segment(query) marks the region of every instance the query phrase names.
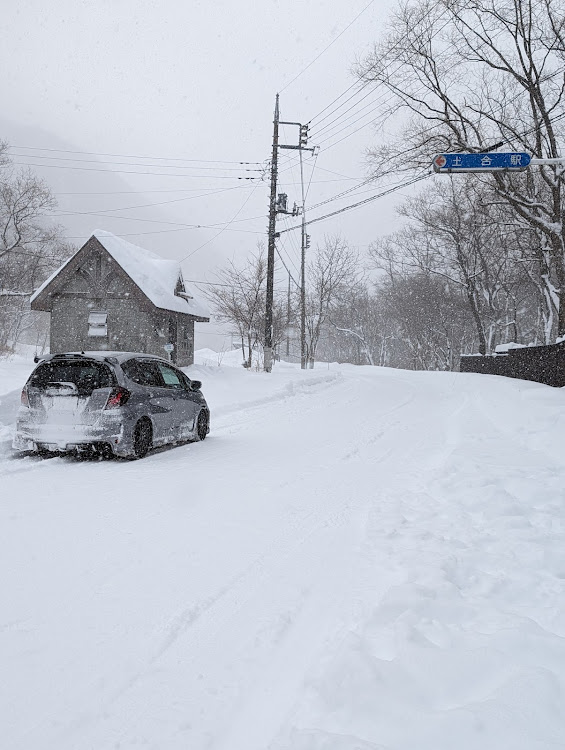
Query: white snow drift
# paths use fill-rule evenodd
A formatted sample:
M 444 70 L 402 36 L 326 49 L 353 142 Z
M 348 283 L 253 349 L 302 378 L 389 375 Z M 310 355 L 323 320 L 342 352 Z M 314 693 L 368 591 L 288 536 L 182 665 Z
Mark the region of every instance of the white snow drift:
M 79 462 L 71 458 L 12 458 L 8 450 L 9 423 L 19 396 L 14 384 L 30 367 L 17 362 L 0 366 L 0 420 L 4 421 L 0 462 L 0 667 L 0 746 L 5 750 L 99 750 L 145 748 L 176 750 L 546 750 L 565 747 L 565 511 L 564 471 L 565 404 L 563 392 L 536 384 L 477 375 L 422 373 L 334 365 L 306 372 L 280 364 L 271 376 L 215 364 L 209 352 L 188 372 L 202 381 L 212 412 L 212 432 L 205 442 L 162 451 L 138 462 Z

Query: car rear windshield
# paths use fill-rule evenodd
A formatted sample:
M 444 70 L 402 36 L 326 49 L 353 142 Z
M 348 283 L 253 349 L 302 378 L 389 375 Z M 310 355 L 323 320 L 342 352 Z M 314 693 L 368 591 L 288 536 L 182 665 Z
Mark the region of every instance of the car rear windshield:
M 29 386 L 44 389 L 50 384 L 63 382 L 75 384 L 80 395 L 89 395 L 94 389 L 114 386 L 116 381 L 111 369 L 103 363 L 91 360 L 80 360 L 51 361 L 38 365 L 29 382 Z

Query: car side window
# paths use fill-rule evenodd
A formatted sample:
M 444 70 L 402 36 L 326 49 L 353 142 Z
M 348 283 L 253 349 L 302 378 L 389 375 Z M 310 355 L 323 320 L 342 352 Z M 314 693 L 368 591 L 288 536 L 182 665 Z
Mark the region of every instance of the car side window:
M 158 361 L 157 366 L 163 379 L 165 387 L 185 390 L 185 387 L 181 377 L 181 373 L 178 372 L 173 368 Z
M 184 387 L 187 390 L 191 390 L 190 385 L 191 387 L 191 381 L 189 377 L 185 374 L 181 372 L 179 374 Z
M 137 384 L 145 386 L 161 387 L 163 384 L 160 373 L 155 362 L 148 360 L 138 360 L 132 359 L 122 363 L 122 369 L 125 373 L 127 377 Z

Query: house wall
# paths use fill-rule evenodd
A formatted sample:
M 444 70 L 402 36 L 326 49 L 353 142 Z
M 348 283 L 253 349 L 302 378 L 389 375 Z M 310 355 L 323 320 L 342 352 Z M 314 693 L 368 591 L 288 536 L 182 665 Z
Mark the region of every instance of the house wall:
M 194 343 L 194 323 L 189 315 L 159 310 L 153 306 L 109 255 L 94 248 L 85 254 L 84 260 L 64 285 L 51 299 L 50 352 L 101 350 L 131 351 L 155 354 L 167 358 L 164 344 L 173 343 L 175 348 L 171 358 L 180 366 L 185 366 L 193 363 Z M 107 336 L 89 336 L 89 316 L 91 312 L 107 312 Z M 176 326 L 176 336 L 172 337 Z

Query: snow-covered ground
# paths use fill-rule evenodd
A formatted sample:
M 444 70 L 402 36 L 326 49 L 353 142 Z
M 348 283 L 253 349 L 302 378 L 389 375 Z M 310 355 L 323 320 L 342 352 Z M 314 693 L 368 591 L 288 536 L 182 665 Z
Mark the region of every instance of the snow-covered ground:
M 155 453 L 138 462 L 13 458 L 6 442 L 21 386 L 32 362 L 0 362 L 0 421 L 4 422 L 0 462 L 0 747 L 4 750 L 485 750 L 546 750 L 565 747 L 565 398 L 562 390 L 494 377 L 331 365 L 304 372 L 280 363 L 271 375 L 243 370 L 237 356 L 202 352 L 189 374 L 202 380 L 212 412 L 212 430 L 207 441 Z

